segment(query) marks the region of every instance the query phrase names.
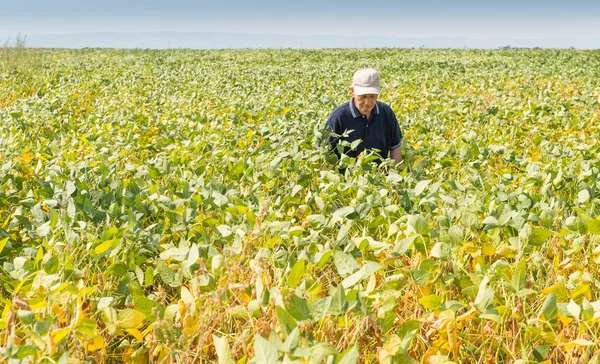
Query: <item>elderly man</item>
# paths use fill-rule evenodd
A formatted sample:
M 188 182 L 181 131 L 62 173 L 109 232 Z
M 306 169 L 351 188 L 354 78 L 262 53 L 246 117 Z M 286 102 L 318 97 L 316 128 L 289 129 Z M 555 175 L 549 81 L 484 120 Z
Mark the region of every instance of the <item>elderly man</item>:
M 398 162 L 403 161 L 400 147 L 402 136 L 396 117 L 390 106 L 378 100 L 378 96 L 380 92 L 380 79 L 376 70 L 368 68 L 357 71 L 354 75 L 351 89 L 352 99 L 334 110 L 327 121 L 327 126 L 334 135 L 328 139 L 328 143 L 339 157 L 339 153 L 336 147 L 340 140 L 351 142 L 361 140 L 356 149 L 345 148 L 344 153 L 351 157 L 356 157 L 363 151 L 367 149 L 375 150 L 381 158 L 390 158 Z M 346 131 L 348 136 L 343 136 Z

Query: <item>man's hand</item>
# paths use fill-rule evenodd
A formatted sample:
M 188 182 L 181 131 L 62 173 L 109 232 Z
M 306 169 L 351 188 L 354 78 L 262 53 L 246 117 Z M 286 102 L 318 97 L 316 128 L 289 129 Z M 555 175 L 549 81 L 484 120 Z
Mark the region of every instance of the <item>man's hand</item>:
M 403 158 L 400 146 L 390 151 L 390 158 L 394 160 L 398 163 L 401 163 L 403 159 Z

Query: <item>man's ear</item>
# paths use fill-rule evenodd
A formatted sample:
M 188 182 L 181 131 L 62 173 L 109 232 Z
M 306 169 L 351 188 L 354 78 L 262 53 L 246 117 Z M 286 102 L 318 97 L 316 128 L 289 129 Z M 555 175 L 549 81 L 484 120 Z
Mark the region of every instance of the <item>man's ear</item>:
M 354 91 L 354 87 L 350 87 L 350 90 L 353 97 L 355 96 Z

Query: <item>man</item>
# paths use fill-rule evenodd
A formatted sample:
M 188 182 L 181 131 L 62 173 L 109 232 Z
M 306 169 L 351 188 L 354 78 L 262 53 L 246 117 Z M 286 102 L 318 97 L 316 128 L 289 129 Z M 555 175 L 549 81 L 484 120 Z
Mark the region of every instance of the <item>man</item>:
M 328 139 L 328 143 L 339 157 L 337 146 L 341 139 L 350 142 L 362 140 L 354 150 L 345 147 L 344 153 L 351 157 L 356 157 L 363 151 L 367 149 L 376 149 L 381 158 L 390 158 L 399 163 L 403 160 L 400 147 L 402 136 L 396 117 L 390 106 L 377 100 L 380 92 L 380 79 L 376 70 L 368 68 L 357 71 L 354 75 L 351 89 L 352 99 L 334 110 L 327 121 L 327 127 L 334 135 Z M 341 136 L 348 131 L 347 136 Z

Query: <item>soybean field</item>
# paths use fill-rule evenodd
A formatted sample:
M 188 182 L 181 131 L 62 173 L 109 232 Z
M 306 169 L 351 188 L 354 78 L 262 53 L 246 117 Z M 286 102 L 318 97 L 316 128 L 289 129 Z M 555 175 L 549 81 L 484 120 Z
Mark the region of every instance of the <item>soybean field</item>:
M 600 51 L 535 49 L 457 50 L 400 49 L 312 50 L 190 50 L 28 49 L 0 48 L 0 361 L 12 363 L 328 363 L 600 363 Z M 374 165 L 371 153 L 338 158 L 318 144 L 326 135 L 325 122 L 333 109 L 350 99 L 352 74 L 365 66 L 378 69 L 383 84 L 379 98 L 396 112 L 403 135 L 403 163 Z

